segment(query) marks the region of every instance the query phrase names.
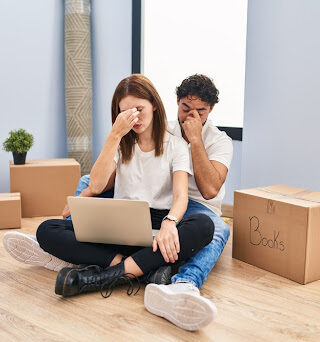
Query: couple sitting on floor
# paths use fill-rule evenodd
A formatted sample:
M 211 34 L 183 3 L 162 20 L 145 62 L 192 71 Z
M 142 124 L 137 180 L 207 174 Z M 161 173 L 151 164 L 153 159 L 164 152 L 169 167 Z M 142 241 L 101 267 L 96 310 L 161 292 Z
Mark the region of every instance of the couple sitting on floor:
M 159 229 L 151 247 L 127 246 L 80 242 L 76 240 L 68 206 L 64 208 L 63 219 L 52 219 L 42 222 L 37 230 L 36 237 L 16 232 L 9 232 L 4 235 L 3 242 L 8 252 L 19 261 L 42 266 L 59 272 L 56 281 L 55 293 L 66 297 L 87 292 L 100 291 L 105 298 L 110 295 L 113 287 L 117 284 L 129 283 L 128 295 L 133 292 L 133 278 L 146 282 L 144 301 L 147 310 L 154 314 L 165 318 L 183 329 L 196 330 L 210 323 L 218 312 L 213 303 L 200 295 L 199 290 L 219 257 L 229 237 L 229 228 L 221 218 L 221 202 L 224 195 L 224 184 L 232 156 L 232 143 L 230 138 L 214 126 L 208 117 L 218 99 L 218 91 L 210 78 L 203 75 L 194 75 L 184 80 L 176 90 L 178 107 L 178 121 L 167 122 L 164 106 L 153 84 L 145 76 L 134 74 L 122 80 L 116 88 L 112 101 L 112 119 L 113 125 L 100 154 L 92 168 L 91 173 L 81 178 L 75 196 L 109 197 L 148 201 L 153 229 Z M 186 261 L 171 278 L 171 265 L 182 261 Z

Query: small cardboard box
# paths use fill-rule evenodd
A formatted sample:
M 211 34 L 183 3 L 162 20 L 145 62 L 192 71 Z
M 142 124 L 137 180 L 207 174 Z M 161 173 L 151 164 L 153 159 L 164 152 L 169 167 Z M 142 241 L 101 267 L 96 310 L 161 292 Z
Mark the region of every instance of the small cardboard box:
M 21 228 L 21 202 L 20 193 L 0 193 L 0 229 L 17 228 Z
M 266 270 L 303 284 L 320 279 L 320 192 L 315 192 L 283 185 L 265 187 L 235 191 L 234 196 L 233 248 L 233 257 L 240 260 Z
M 75 160 L 71 158 L 63 158 L 61 159 L 53 159 L 27 160 L 25 165 L 15 165 L 10 160 L 10 192 L 21 192 L 22 217 L 53 216 L 60 216 L 67 201 L 67 196 L 74 195 L 78 183 L 80 178 L 80 164 Z

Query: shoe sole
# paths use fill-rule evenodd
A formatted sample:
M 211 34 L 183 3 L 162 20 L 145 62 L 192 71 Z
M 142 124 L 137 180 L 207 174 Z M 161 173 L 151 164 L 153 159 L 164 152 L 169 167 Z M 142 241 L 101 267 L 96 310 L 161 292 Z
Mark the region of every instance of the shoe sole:
M 25 234 L 17 232 L 6 232 L 3 237 L 3 244 L 8 253 L 15 259 L 18 261 L 32 265 L 44 267 L 50 270 L 59 271 L 63 268 L 68 267 L 72 267 L 73 265 L 55 257 L 46 252 L 40 247 L 38 242 L 32 239 L 32 238 Z
M 181 328 L 186 330 L 193 331 L 203 328 L 211 322 L 217 315 L 217 310 L 214 304 L 209 300 L 198 295 L 190 293 L 173 293 L 165 288 L 166 287 L 153 284 L 148 284 L 145 290 L 144 303 L 147 310 L 153 314 L 164 318 Z

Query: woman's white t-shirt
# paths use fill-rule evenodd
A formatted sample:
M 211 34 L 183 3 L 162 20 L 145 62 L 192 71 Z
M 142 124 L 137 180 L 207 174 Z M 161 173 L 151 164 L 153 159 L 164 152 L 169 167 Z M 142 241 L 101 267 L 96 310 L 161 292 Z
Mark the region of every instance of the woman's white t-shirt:
M 167 132 L 166 131 L 164 139 L 164 153 L 156 158 L 154 150 L 149 152 L 142 152 L 137 142 L 135 145 L 133 156 L 130 162 L 126 164 L 121 163 L 120 150 L 119 148 L 114 158 L 117 165 L 116 170 L 116 174 L 114 194 L 114 199 L 144 200 L 148 202 L 150 208 L 159 209 L 170 209 L 172 205 L 173 195 L 173 172 L 180 170 L 188 173 L 192 175 L 189 153 L 187 144 L 183 138 L 177 137 Z

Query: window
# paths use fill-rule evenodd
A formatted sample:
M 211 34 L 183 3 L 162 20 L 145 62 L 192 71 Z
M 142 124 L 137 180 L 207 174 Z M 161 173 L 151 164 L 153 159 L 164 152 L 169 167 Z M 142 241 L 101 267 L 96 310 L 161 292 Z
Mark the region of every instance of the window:
M 177 111 L 175 89 L 184 78 L 195 73 L 203 73 L 212 78 L 220 93 L 220 101 L 215 107 L 211 116 L 215 124 L 229 133 L 233 138 L 241 140 L 243 123 L 246 39 L 247 9 L 247 0 L 188 0 L 146 0 L 142 1 L 133 1 L 133 36 L 137 40 L 133 44 L 133 52 L 139 60 L 133 60 L 133 72 L 140 72 L 150 78 L 155 85 L 164 103 L 169 120 L 176 119 Z M 139 39 L 139 45 L 135 45 Z

